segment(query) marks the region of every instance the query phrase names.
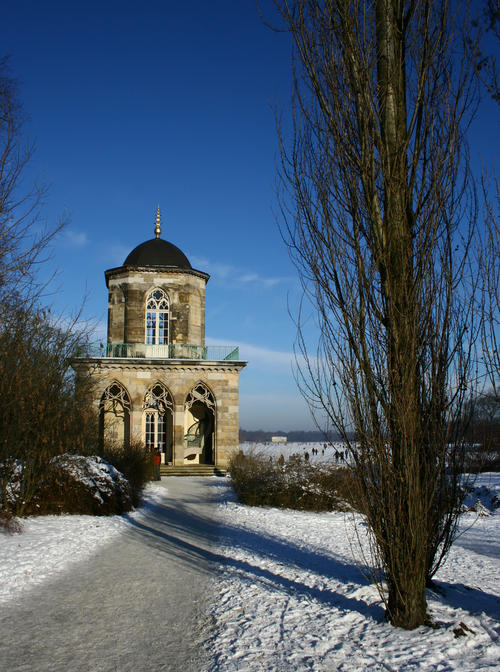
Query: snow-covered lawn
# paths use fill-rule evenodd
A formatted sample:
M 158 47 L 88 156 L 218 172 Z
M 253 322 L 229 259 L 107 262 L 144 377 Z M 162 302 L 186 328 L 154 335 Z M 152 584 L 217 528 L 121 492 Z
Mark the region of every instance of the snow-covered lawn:
M 500 508 L 485 517 L 470 512 L 462 516 L 463 535 L 456 542 L 447 561 L 436 577 L 441 592 L 428 594 L 430 612 L 439 629 L 423 627 L 411 632 L 398 631 L 386 623 L 380 597 L 359 563 L 355 528 L 362 543 L 366 531 L 359 517 L 337 513 L 320 514 L 247 507 L 236 503 L 228 479 L 214 479 L 222 498 L 219 508 L 223 534 L 218 552 L 221 557 L 220 572 L 215 576 L 212 595 L 216 596 L 211 609 L 212 635 L 207 644 L 212 660 L 208 672 L 342 671 L 391 670 L 428 672 L 500 670 Z M 23 591 L 90 555 L 124 529 L 130 516 L 142 516 L 141 509 L 131 514 L 106 518 L 79 516 L 46 517 L 26 520 L 23 535 L 0 535 L 0 600 L 11 601 Z M 493 494 L 500 495 L 500 474 L 483 474 L 477 479 L 487 500 Z M 146 508 L 169 494 L 165 488 L 154 484 L 147 491 Z M 454 631 L 461 627 L 466 636 L 456 637 Z
M 239 504 L 228 494 L 228 501 L 221 504 L 224 534 L 221 542 L 226 561 L 216 587 L 218 598 L 212 612 L 217 632 L 210 644 L 216 659 L 210 672 L 295 671 L 353 672 L 373 670 L 434 672 L 480 670 L 500 670 L 500 508 L 481 516 L 473 512 L 462 515 L 461 532 L 445 564 L 435 578 L 441 592 L 427 592 L 430 615 L 439 628 L 422 627 L 410 633 L 398 630 L 385 623 L 383 604 L 365 569 L 369 562 L 364 525 L 360 517 L 341 513 L 319 514 L 286 510 L 250 508 Z M 335 461 L 335 452 L 342 445 L 324 448 L 322 444 L 241 444 L 244 452 L 253 451 L 276 457 L 308 453 L 311 461 Z M 476 477 L 476 491 L 465 502 L 471 507 L 477 495 L 490 507 L 493 497 L 500 500 L 500 474 L 483 474 Z M 457 637 L 454 630 L 464 631 L 465 636 Z
M 322 442 L 312 442 L 308 443 L 292 442 L 283 444 L 268 442 L 245 442 L 240 444 L 240 449 L 243 453 L 248 454 L 252 453 L 260 455 L 267 456 L 277 459 L 282 455 L 286 460 L 292 455 L 299 455 L 305 459 L 307 453 L 307 459 L 312 463 L 323 463 L 327 462 L 341 465 L 341 455 L 345 460 L 345 445 L 342 441 L 331 444 L 327 444 Z
M 218 598 L 213 610 L 217 633 L 210 645 L 216 657 L 211 672 L 278 670 L 299 670 L 360 672 L 366 670 L 444 671 L 500 670 L 500 512 L 480 518 L 472 512 L 462 517 L 463 536 L 457 541 L 446 563 L 436 577 L 443 594 L 428 593 L 430 612 L 439 629 L 424 627 L 410 633 L 395 629 L 385 622 L 383 606 L 376 589 L 363 574 L 363 563 L 357 567 L 358 544 L 354 530 L 357 525 L 362 542 L 364 529 L 359 517 L 337 513 L 318 514 L 286 510 L 250 508 L 229 500 L 221 505 L 225 532 L 222 542 L 226 561 L 216 587 Z M 500 493 L 500 474 L 484 474 L 478 480 L 486 487 Z M 455 637 L 461 622 L 471 629 L 462 637 Z

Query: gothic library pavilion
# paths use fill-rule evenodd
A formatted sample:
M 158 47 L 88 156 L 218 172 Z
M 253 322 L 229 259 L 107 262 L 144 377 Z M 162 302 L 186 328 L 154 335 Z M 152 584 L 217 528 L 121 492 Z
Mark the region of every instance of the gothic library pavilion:
M 107 270 L 104 275 L 109 293 L 107 343 L 72 361 L 78 375 L 91 374 L 95 384 L 95 402 L 99 409 L 101 438 L 119 443 L 140 439 L 151 449 L 160 452 L 162 464 L 180 467 L 207 465 L 224 468 L 238 445 L 238 376 L 246 363 L 239 360 L 239 348 L 232 346 L 205 346 L 205 287 L 210 275 L 193 268 L 184 253 L 174 245 L 161 238 L 159 207 L 156 216 L 155 237 L 139 245 L 129 253 L 122 266 Z

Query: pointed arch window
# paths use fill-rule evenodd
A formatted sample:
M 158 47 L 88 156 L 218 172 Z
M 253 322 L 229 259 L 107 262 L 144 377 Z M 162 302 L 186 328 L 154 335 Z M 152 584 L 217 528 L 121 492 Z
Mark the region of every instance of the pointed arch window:
M 162 384 L 157 383 L 146 392 L 143 405 L 144 413 L 144 433 L 145 443 L 148 448 L 157 450 L 167 453 L 167 459 L 171 462 L 171 457 L 168 450 L 172 442 L 170 435 L 173 429 L 168 424 L 172 425 L 173 405 L 173 400 L 167 389 Z
M 130 417 L 131 405 L 130 398 L 126 389 L 119 382 L 114 381 L 106 388 L 101 397 L 99 411 L 99 432 L 101 441 L 108 441 L 119 445 L 128 444 L 130 432 Z
M 145 338 L 146 344 L 153 345 L 164 345 L 168 344 L 169 310 L 169 301 L 168 296 L 164 290 L 156 287 L 148 296 L 146 302 L 146 329 Z

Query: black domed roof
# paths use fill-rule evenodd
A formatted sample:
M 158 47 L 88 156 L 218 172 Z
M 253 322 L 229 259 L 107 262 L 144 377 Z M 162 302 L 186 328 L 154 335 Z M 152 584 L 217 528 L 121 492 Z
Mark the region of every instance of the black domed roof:
M 124 266 L 154 266 L 175 267 L 188 269 L 192 268 L 190 262 L 181 250 L 173 244 L 158 237 L 144 242 L 133 249 L 124 261 Z

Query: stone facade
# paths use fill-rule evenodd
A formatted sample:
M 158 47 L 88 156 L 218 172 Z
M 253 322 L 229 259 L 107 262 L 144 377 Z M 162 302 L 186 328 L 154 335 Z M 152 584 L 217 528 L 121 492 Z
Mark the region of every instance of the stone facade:
M 215 349 L 205 346 L 205 286 L 210 276 L 192 268 L 183 254 L 171 244 L 153 239 L 137 247 L 127 258 L 123 266 L 105 271 L 108 290 L 108 329 L 107 346 L 98 353 L 90 352 L 72 362 L 77 375 L 91 374 L 95 382 L 95 403 L 99 410 L 102 438 L 123 442 L 139 440 L 161 454 L 161 461 L 174 466 L 206 464 L 224 468 L 238 446 L 239 373 L 246 364 L 238 359 L 238 349 L 233 347 Z M 150 308 L 153 295 L 161 298 L 161 308 Z M 127 262 L 137 258 L 139 250 L 142 256 L 140 265 Z M 158 249 L 165 258 L 158 263 Z M 159 238 L 159 210 L 156 233 Z M 173 249 L 173 264 L 168 246 Z M 148 254 L 155 262 L 149 264 Z
M 106 271 L 106 281 L 109 293 L 108 302 L 108 343 L 145 343 L 145 330 L 144 315 L 146 298 L 151 290 L 157 287 L 165 290 L 169 296 L 171 308 L 169 317 L 170 327 L 169 343 L 180 343 L 196 345 L 204 345 L 205 333 L 205 286 L 209 276 L 201 272 L 175 269 L 161 270 L 143 267 L 134 269 L 122 267 Z
M 100 405 L 104 392 L 115 382 L 121 384 L 129 395 L 130 402 L 129 417 L 129 438 L 144 440 L 144 405 L 147 392 L 158 383 L 163 384 L 173 398 L 173 418 L 171 434 L 166 440 L 172 442 L 173 452 L 171 461 L 166 454 L 161 460 L 178 466 L 191 463 L 185 457 L 185 405 L 188 394 L 200 383 L 204 384 L 213 394 L 216 406 L 215 417 L 215 440 L 213 460 L 214 465 L 225 467 L 234 451 L 238 450 L 239 412 L 239 371 L 245 366 L 245 362 L 203 361 L 117 358 L 84 358 L 73 363 L 76 370 L 81 372 L 91 370 L 96 383 L 95 392 L 96 405 Z M 199 464 L 199 460 L 195 459 L 192 464 Z

